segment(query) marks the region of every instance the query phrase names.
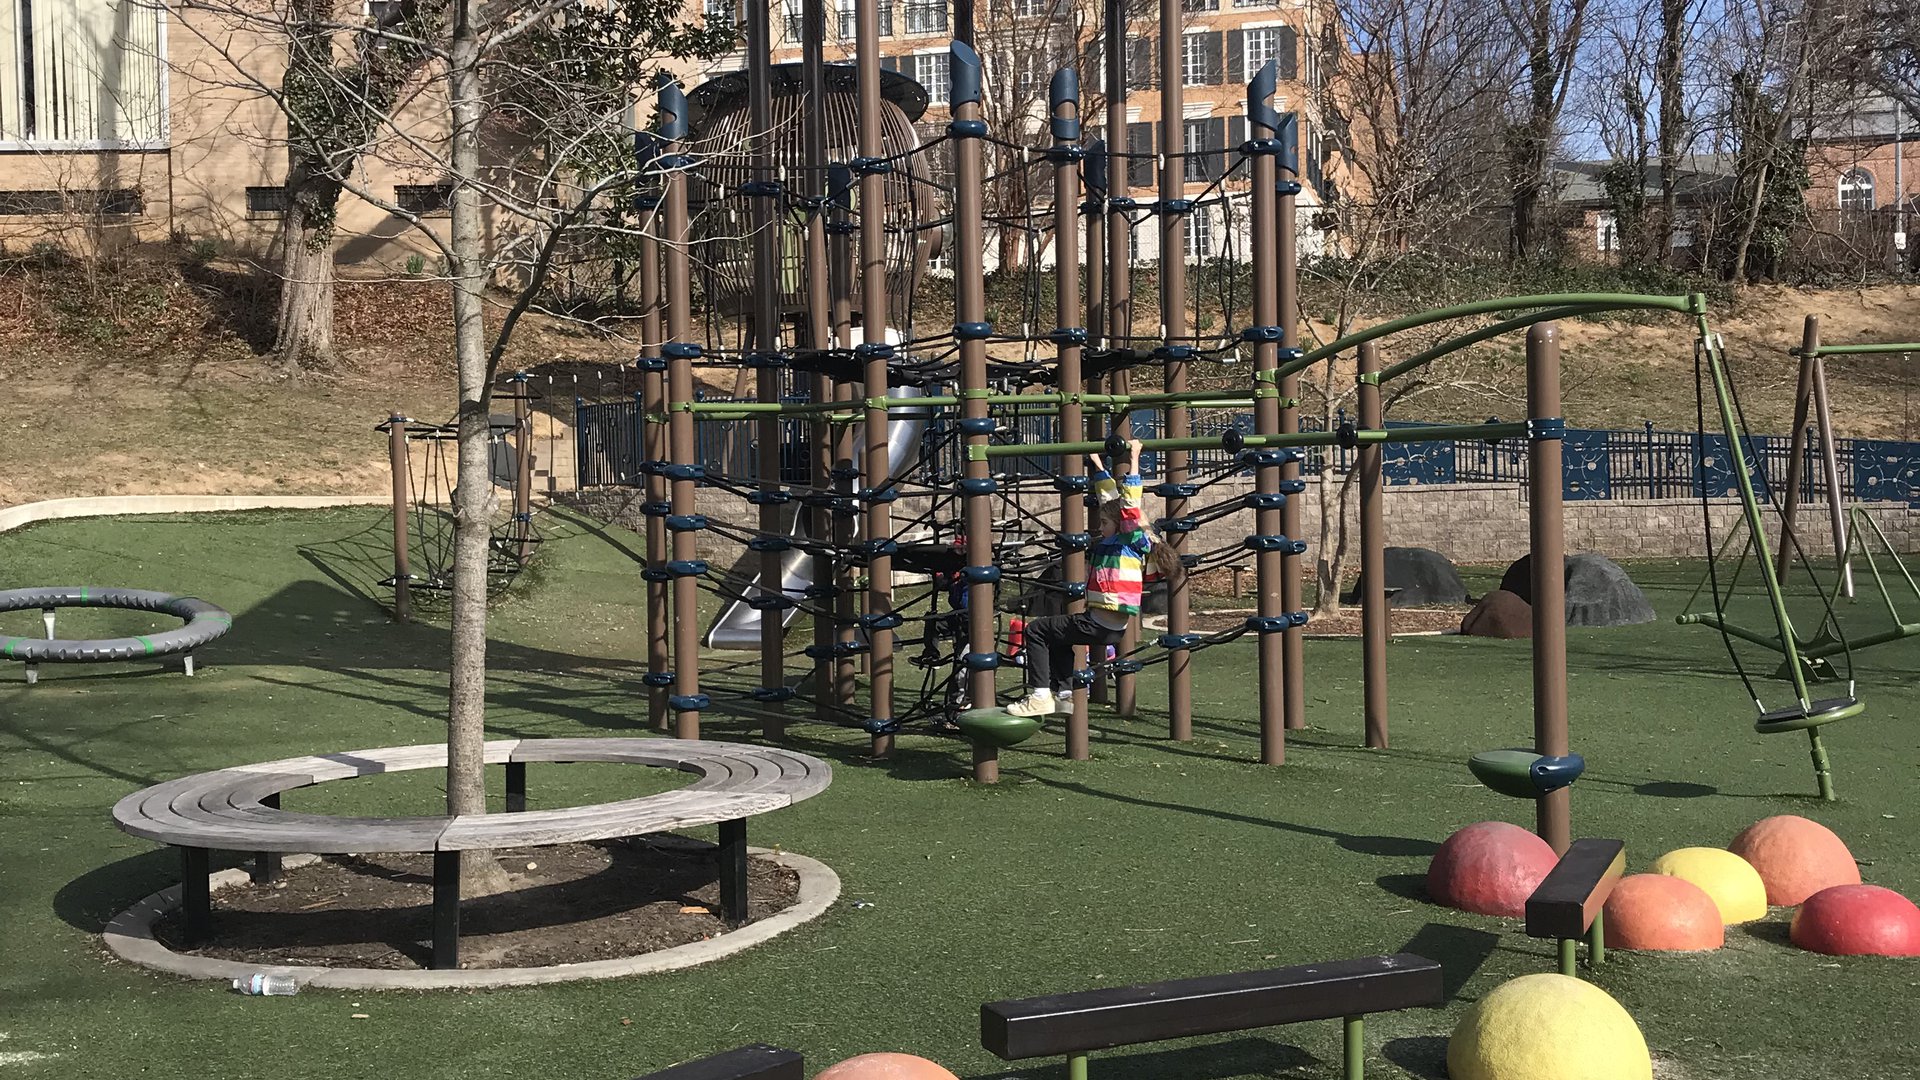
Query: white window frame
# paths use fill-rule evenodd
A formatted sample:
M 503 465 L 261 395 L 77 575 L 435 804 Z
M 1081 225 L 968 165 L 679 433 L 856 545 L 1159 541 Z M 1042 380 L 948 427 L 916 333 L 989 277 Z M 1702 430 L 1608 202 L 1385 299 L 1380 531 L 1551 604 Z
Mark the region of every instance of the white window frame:
M 1617 217 L 1613 211 L 1600 211 L 1596 213 L 1594 226 L 1595 250 L 1601 253 L 1615 253 L 1621 250 L 1621 240 Z
M 1243 82 L 1251 81 L 1263 65 L 1276 57 L 1280 24 L 1276 23 L 1267 25 L 1247 25 L 1242 27 L 1242 55 L 1243 67 L 1240 76 Z M 1264 50 L 1257 55 L 1253 45 L 1255 35 L 1259 35 L 1264 44 Z
M 927 50 L 913 53 L 908 58 L 913 66 L 910 74 L 927 92 L 929 105 L 947 106 L 950 102 L 951 81 L 950 54 L 947 50 Z M 925 59 L 940 77 L 931 79 L 922 75 L 922 63 Z
M 1014 15 L 1018 18 L 1035 18 L 1044 17 L 1052 13 L 1054 7 L 1053 0 L 1014 0 Z
M 1844 212 L 1869 212 L 1877 208 L 1877 182 L 1872 173 L 1863 167 L 1855 166 L 1840 175 L 1836 184 L 1837 207 Z M 1864 192 L 1866 205 L 1849 205 L 1850 197 L 1857 199 L 1858 194 Z
M 913 35 L 947 33 L 951 25 L 951 14 L 946 0 L 905 0 L 904 28 L 903 33 Z M 916 13 L 930 13 L 937 12 L 937 25 L 916 25 Z
M 0 151 L 29 150 L 35 151 L 164 150 L 171 148 L 170 49 L 169 45 L 170 11 L 165 4 L 156 4 L 157 20 L 155 43 L 158 77 L 157 101 L 159 111 L 157 136 L 145 139 L 93 139 L 71 140 L 0 138 Z M 17 54 L 6 61 L 18 65 L 22 58 Z
M 1183 232 L 1183 258 L 1187 264 L 1196 264 L 1214 257 L 1211 206 L 1201 205 L 1194 207 L 1192 212 L 1185 216 Z
M 1210 85 L 1205 82 L 1206 70 L 1205 31 L 1189 31 L 1182 34 L 1181 45 L 1181 75 L 1182 85 L 1188 87 Z
M 1271 7 L 1278 6 L 1278 0 L 1232 0 L 1232 6 L 1235 8 L 1244 8 Z

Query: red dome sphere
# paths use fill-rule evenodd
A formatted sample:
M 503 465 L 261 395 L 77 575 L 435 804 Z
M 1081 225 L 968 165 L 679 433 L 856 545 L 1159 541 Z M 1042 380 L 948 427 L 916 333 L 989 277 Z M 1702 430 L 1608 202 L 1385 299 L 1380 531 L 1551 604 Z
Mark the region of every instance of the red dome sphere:
M 1839 885 L 1858 885 L 1861 881 L 1859 869 L 1845 843 L 1826 826 L 1802 817 L 1785 815 L 1766 818 L 1742 831 L 1729 846 L 1729 850 L 1747 860 L 1761 876 L 1770 906 L 1797 906 L 1817 892 Z
M 1526 900 L 1558 861 L 1549 844 L 1524 828 L 1505 822 L 1483 822 L 1463 827 L 1445 841 L 1430 863 L 1426 886 L 1429 897 L 1441 904 L 1480 914 L 1523 918 Z
M 1724 945 L 1724 927 L 1719 909 L 1707 892 L 1686 879 L 1658 874 L 1637 874 L 1620 879 L 1604 905 L 1604 940 L 1609 948 L 1652 951 L 1695 951 L 1716 949 Z
M 1792 943 L 1806 950 L 1832 955 L 1920 956 L 1920 907 L 1893 890 L 1873 885 L 1840 885 L 1809 896 L 1794 917 L 1790 930 Z

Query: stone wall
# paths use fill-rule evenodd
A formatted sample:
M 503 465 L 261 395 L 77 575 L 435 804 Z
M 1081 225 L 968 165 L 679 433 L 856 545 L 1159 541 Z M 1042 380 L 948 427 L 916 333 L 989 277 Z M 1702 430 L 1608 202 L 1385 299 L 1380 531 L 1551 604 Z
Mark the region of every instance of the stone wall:
M 1384 513 L 1388 545 L 1431 548 L 1462 564 L 1505 564 L 1527 553 L 1529 546 L 1528 498 L 1520 484 L 1462 484 L 1430 486 L 1388 486 Z M 1698 558 L 1705 546 L 1699 501 L 1690 499 L 1582 501 L 1565 503 L 1566 549 L 1570 552 L 1595 552 L 1615 559 Z M 638 489 L 606 488 L 554 496 L 592 516 L 643 532 Z M 1899 552 L 1913 551 L 1920 536 L 1920 511 L 1899 503 L 1864 504 Z M 1192 537 L 1188 551 L 1204 552 L 1235 544 L 1254 530 L 1252 510 L 1205 523 Z M 757 520 L 757 509 L 732 494 L 702 488 L 697 509 L 717 520 L 749 526 Z M 1824 502 L 1801 507 L 1798 529 L 1805 552 L 1830 555 L 1833 544 Z M 1307 557 L 1310 565 L 1320 544 L 1320 499 L 1317 481 L 1300 496 L 1302 535 L 1311 545 Z M 1233 477 L 1211 485 L 1192 503 L 1197 510 L 1252 490 L 1251 477 Z M 701 555 L 719 567 L 730 566 L 741 553 L 741 545 L 707 532 L 700 534 Z M 1741 517 L 1738 502 L 1717 499 L 1710 504 L 1716 542 L 1722 542 Z M 1357 565 L 1358 492 L 1348 499 L 1349 570 Z M 896 522 L 925 513 L 928 500 L 903 498 L 894 504 Z M 1047 509 L 1035 511 L 1042 527 L 1058 527 L 1058 500 L 1046 494 Z M 1160 516 L 1159 499 L 1147 496 L 1149 517 Z M 1252 564 L 1249 551 L 1240 563 Z M 1338 503 L 1338 488 L 1329 494 Z

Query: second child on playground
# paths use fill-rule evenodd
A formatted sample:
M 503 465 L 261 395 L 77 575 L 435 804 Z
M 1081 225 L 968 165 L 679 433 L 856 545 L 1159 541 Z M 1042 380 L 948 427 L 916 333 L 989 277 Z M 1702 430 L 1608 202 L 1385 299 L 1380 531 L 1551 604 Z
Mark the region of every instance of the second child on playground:
M 1072 712 L 1073 648 L 1082 645 L 1100 649 L 1118 643 L 1131 620 L 1139 615 L 1148 565 L 1169 581 L 1182 570 L 1177 555 L 1143 519 L 1141 503 L 1142 487 L 1139 466 L 1142 443 L 1128 441 L 1129 460 L 1118 482 L 1107 470 L 1099 454 L 1089 454 L 1093 495 L 1098 503 L 1098 537 L 1090 547 L 1085 612 L 1032 619 L 1024 625 L 1030 694 L 1008 707 L 1009 712 L 1023 717 Z

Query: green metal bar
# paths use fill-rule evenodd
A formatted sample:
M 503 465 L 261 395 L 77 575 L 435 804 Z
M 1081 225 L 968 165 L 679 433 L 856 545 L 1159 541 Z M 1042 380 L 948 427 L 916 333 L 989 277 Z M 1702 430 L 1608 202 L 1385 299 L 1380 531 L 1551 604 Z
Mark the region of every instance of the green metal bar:
M 1069 1057 L 1068 1064 L 1068 1080 L 1087 1080 L 1088 1074 L 1088 1054 L 1077 1054 Z
M 1558 940 L 1558 957 L 1559 973 L 1567 977 L 1578 978 L 1577 955 L 1577 939 L 1571 938 L 1563 938 Z
M 1588 957 L 1590 967 L 1604 964 L 1606 960 L 1606 949 L 1604 937 L 1604 911 L 1596 911 L 1589 928 Z
M 1912 343 L 1861 343 L 1863 344 L 1822 345 L 1814 350 L 1813 355 L 1819 356 L 1892 354 L 1897 353 L 1920 352 L 1920 344 Z M 1799 350 L 1795 350 L 1793 355 L 1803 355 Z
M 1773 612 L 1783 653 L 1796 642 L 1782 587 L 1777 577 L 1765 534 L 1759 503 L 1754 491 L 1740 427 L 1732 403 L 1729 382 L 1718 348 L 1713 345 L 1703 316 L 1700 320 L 1701 347 L 1706 349 L 1708 366 L 1724 431 L 1727 436 L 1744 515 L 1755 549 L 1756 557 Z M 1788 655 L 1788 668 L 1797 698 L 1803 708 L 1809 703 L 1809 695 L 1802 666 L 1794 655 Z
M 1677 313 L 1704 316 L 1706 303 L 1704 295 L 1662 296 L 1625 293 L 1569 293 L 1488 299 L 1416 313 L 1360 330 L 1304 354 L 1300 359 L 1281 365 L 1279 372 L 1283 375 L 1303 371 L 1322 360 L 1356 348 L 1361 343 L 1437 322 L 1483 314 L 1536 308 L 1585 307 L 1592 313 L 1615 310 L 1669 310 Z
M 1525 437 L 1529 428 L 1524 421 L 1491 424 L 1429 425 L 1405 428 L 1355 431 L 1356 444 L 1386 444 L 1477 439 L 1490 440 Z M 969 455 L 978 454 L 976 460 L 1018 456 L 1042 456 L 1103 452 L 1106 444 L 1097 442 L 1000 445 L 969 448 Z M 1297 434 L 1243 437 L 1243 445 L 1249 448 L 1301 447 L 1336 445 L 1340 437 L 1335 432 L 1302 432 Z M 1222 441 L 1219 435 L 1176 439 L 1151 439 L 1141 441 L 1144 450 L 1203 450 L 1220 448 Z
M 1379 380 L 1383 383 L 1409 371 L 1415 370 L 1453 352 L 1514 331 L 1526 328 L 1537 322 L 1563 320 L 1612 309 L 1590 305 L 1567 305 L 1528 313 L 1446 341 L 1399 363 L 1388 366 L 1380 372 Z
M 1343 1018 L 1343 1080 L 1363 1080 L 1365 1065 L 1364 1030 L 1364 1017 L 1359 1014 Z

